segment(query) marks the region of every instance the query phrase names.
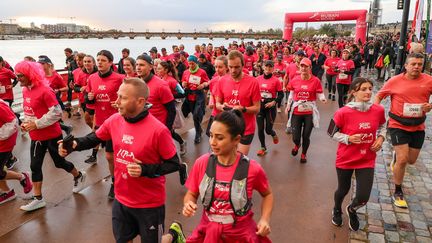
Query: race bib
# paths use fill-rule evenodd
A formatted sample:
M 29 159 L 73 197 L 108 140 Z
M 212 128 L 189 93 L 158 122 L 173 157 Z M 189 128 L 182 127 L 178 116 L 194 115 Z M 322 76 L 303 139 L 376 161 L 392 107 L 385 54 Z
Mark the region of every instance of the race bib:
M 189 83 L 191 84 L 200 85 L 201 77 L 196 76 L 192 75 L 190 75 L 189 79 Z
M 0 94 L 5 94 L 6 92 L 6 87 L 4 86 L 0 86 Z
M 265 91 L 261 91 L 261 97 L 264 98 L 273 98 L 272 94 L 269 92 Z
M 374 50 L 372 49 L 369 50 L 369 55 L 373 55 L 374 54 Z
M 308 104 L 299 104 L 298 107 L 297 106 L 299 112 L 309 112 L 313 110 L 312 106 Z
M 422 108 L 421 109 L 422 104 L 418 104 L 404 103 L 403 112 L 403 116 L 406 117 L 412 117 L 414 118 L 419 117 L 423 117 L 423 113 Z
M 249 71 L 249 75 L 252 76 L 253 76 L 253 71 Z
M 340 78 L 338 79 L 347 79 L 348 77 L 348 75 L 343 73 L 340 73 L 338 77 Z

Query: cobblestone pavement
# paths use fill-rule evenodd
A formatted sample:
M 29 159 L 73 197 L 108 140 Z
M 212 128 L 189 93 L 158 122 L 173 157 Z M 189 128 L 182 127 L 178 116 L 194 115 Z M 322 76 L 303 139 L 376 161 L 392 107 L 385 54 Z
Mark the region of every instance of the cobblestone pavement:
M 377 154 L 374 183 L 370 199 L 366 206 L 358 210 L 358 215 L 360 219 L 360 231 L 350 233 L 349 242 L 354 243 L 368 242 L 372 243 L 397 242 L 407 242 L 432 243 L 432 148 L 431 144 L 432 128 L 432 119 L 429 117 L 426 122 L 426 139 L 417 162 L 413 165 L 408 165 L 403 184 L 404 194 L 408 203 L 408 209 L 401 209 L 393 206 L 391 199 L 391 194 L 394 190 L 393 178 L 389 165 L 392 158 L 392 145 L 387 141 L 383 144 L 383 148 L 381 152 Z M 389 100 L 384 100 L 382 104 L 388 109 L 389 105 Z M 382 83 L 376 83 L 375 88 L 378 89 L 382 86 Z

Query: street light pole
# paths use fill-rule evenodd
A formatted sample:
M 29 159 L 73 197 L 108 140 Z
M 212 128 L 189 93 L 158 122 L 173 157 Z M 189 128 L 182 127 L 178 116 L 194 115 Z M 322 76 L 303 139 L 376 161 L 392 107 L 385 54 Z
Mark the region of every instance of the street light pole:
M 402 68 L 403 62 L 404 57 L 406 49 L 406 45 L 407 29 L 409 12 L 410 4 L 410 0 L 404 0 L 404 4 L 402 22 L 401 30 L 400 35 L 399 46 L 398 51 L 397 60 L 395 68 L 395 73 L 396 75 L 400 73 Z

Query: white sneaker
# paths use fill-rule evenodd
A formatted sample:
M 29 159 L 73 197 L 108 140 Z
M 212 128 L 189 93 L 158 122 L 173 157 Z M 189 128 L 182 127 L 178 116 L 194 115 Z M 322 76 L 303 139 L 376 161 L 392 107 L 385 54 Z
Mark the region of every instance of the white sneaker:
M 34 197 L 32 201 L 26 205 L 21 206 L 20 208 L 21 210 L 29 212 L 32 211 L 42 208 L 46 206 L 46 202 L 42 199 L 40 200 Z
M 86 172 L 82 171 L 81 172 L 81 177 L 77 178 L 79 179 L 74 179 L 74 183 L 73 190 L 74 193 L 77 193 L 83 189 L 84 189 L 85 185 L 86 177 Z
M 187 148 L 187 144 L 185 140 L 182 145 L 181 143 L 180 146 L 180 155 L 182 156 L 186 154 Z
M 279 113 L 281 113 L 281 108 L 279 106 L 277 109 L 278 114 Z

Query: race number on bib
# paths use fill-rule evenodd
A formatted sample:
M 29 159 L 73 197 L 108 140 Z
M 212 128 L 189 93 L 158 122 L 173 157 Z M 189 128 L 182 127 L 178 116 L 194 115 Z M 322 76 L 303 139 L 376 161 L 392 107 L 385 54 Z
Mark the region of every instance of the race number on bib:
M 340 73 L 339 75 L 339 79 L 347 79 L 348 77 L 348 75 L 343 73 Z
M 0 94 L 5 94 L 6 92 L 6 87 L 4 86 L 0 86 Z
M 404 103 L 403 112 L 403 116 L 406 117 L 423 117 L 422 104 L 418 104 Z
M 200 85 L 201 77 L 196 76 L 192 75 L 190 75 L 189 79 L 189 83 L 197 85 Z
M 299 112 L 309 112 L 313 110 L 312 106 L 308 104 L 299 104 L 298 107 L 297 106 Z
M 264 98 L 273 98 L 272 94 L 269 92 L 265 91 L 261 91 L 261 97 Z

